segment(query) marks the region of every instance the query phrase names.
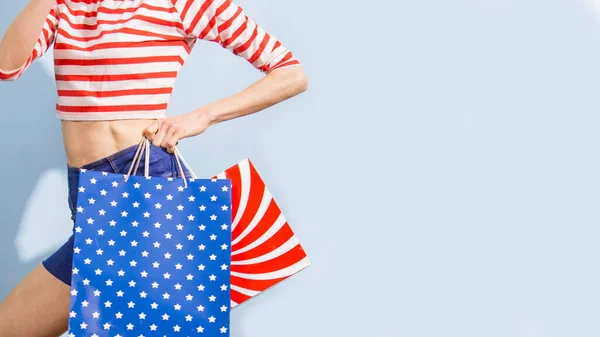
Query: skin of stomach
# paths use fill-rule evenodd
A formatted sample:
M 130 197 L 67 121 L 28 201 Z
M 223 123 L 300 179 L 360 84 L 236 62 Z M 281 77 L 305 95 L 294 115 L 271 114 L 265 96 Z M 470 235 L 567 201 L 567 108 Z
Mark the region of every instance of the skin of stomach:
M 137 119 L 133 120 L 91 121 L 62 121 L 61 124 L 64 144 L 68 165 L 74 167 L 80 167 L 86 164 L 103 158 L 130 146 L 138 144 L 142 138 L 143 130 L 152 123 L 155 119 Z

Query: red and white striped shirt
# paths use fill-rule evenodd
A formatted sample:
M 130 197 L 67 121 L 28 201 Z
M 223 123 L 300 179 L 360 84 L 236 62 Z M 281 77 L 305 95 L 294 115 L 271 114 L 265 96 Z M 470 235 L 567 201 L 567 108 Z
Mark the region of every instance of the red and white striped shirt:
M 216 42 L 236 55 L 244 58 L 260 71 L 266 73 L 279 68 L 299 65 L 299 61 L 273 36 L 261 29 L 242 9 L 230 0 L 58 0 L 50 12 L 35 47 L 26 63 L 18 69 L 10 71 L 0 70 L 0 80 L 16 80 L 35 59 L 41 57 L 54 42 L 55 73 L 58 93 L 57 117 L 66 120 L 109 120 L 165 117 L 176 77 L 197 39 Z

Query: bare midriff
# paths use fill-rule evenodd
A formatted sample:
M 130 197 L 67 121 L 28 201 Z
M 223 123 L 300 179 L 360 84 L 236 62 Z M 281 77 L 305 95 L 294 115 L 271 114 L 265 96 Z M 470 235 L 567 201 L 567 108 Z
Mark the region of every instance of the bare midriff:
M 130 119 L 128 120 L 94 121 L 62 121 L 62 126 L 63 138 L 67 160 L 67 164 L 76 168 L 103 158 L 128 147 L 138 144 L 141 139 L 143 130 L 150 125 L 153 121 L 152 119 Z

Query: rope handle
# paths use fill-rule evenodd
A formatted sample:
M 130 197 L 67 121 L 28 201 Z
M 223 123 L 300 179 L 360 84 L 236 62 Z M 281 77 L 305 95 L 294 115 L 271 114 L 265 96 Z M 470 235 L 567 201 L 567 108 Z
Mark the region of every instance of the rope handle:
M 136 176 L 143 152 L 145 154 L 144 173 L 144 177 L 149 177 L 149 166 L 150 148 L 150 144 L 149 140 L 144 136 L 138 145 L 135 153 L 130 167 L 124 179 L 124 182 L 127 182 L 132 173 Z M 187 181 L 183 167 L 185 166 L 194 180 L 198 178 L 185 160 L 182 155 L 179 149 L 175 148 L 175 152 L 174 153 L 180 175 L 183 179 L 185 188 L 187 188 Z

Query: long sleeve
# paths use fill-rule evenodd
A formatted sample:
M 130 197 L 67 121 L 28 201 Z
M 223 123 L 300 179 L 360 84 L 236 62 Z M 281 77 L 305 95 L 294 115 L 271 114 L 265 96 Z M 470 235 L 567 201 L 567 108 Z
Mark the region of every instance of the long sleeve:
M 267 73 L 275 69 L 298 65 L 300 64 L 297 58 L 272 35 L 265 31 L 246 15 L 243 9 L 229 0 L 171 0 L 181 18 L 187 34 L 195 38 L 218 43 L 236 55 L 244 58 L 263 73 Z
M 9 81 L 18 79 L 34 60 L 44 55 L 54 41 L 55 33 L 59 18 L 59 13 L 58 6 L 55 4 L 47 16 L 36 43 L 30 55 L 24 64 L 19 68 L 11 70 L 6 70 L 0 69 L 0 80 L 5 80 Z

